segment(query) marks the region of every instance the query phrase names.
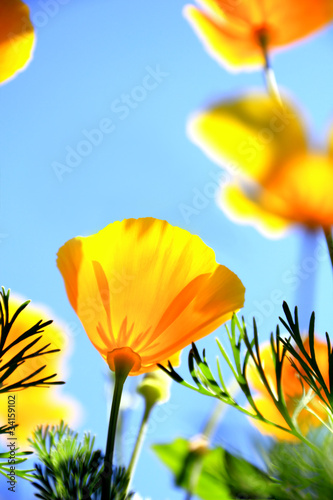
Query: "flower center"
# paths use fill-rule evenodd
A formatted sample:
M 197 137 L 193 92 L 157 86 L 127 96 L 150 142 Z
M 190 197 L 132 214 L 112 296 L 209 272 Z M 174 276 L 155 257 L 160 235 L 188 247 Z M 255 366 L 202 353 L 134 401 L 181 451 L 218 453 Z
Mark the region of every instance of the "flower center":
M 116 348 L 107 354 L 107 362 L 109 366 L 112 371 L 127 371 L 127 373 L 134 372 L 138 372 L 141 367 L 141 357 L 129 347 L 122 347 L 120 348 Z

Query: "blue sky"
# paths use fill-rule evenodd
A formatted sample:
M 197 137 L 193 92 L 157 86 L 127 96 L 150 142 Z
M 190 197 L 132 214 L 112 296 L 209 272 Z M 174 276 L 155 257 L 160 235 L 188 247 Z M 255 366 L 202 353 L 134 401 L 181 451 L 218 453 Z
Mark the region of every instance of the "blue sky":
M 56 252 L 63 243 L 74 236 L 93 234 L 111 222 L 125 218 L 150 216 L 163 219 L 198 235 L 215 250 L 218 261 L 237 273 L 246 287 L 245 319 L 257 316 L 262 338 L 266 340 L 282 311 L 280 295 L 292 305 L 303 306 L 301 317 L 305 327 L 309 309 L 317 308 L 317 332 L 332 331 L 332 280 L 329 262 L 322 252 L 310 270 L 307 257 L 313 257 L 324 243 L 320 234 L 311 237 L 296 229 L 280 240 L 266 239 L 253 228 L 234 224 L 219 210 L 212 196 L 205 195 L 221 172 L 186 136 L 186 121 L 192 112 L 217 99 L 237 95 L 252 88 L 264 88 L 261 72 L 231 75 L 207 55 L 181 13 L 185 2 L 173 0 L 169 2 L 90 0 L 53 1 L 53 11 L 47 2 L 30 0 L 29 4 L 37 33 L 37 42 L 33 61 L 26 71 L 0 89 L 1 116 L 0 127 L 1 144 L 0 241 L 2 284 L 13 291 L 51 308 L 72 332 L 73 348 L 65 392 L 76 397 L 84 410 L 79 431 L 89 430 L 97 436 L 97 446 L 104 448 L 108 422 L 105 382 L 107 375 L 106 365 L 91 345 L 68 301 L 60 274 L 55 265 Z M 309 40 L 275 56 L 273 61 L 278 83 L 289 91 L 304 110 L 312 139 L 325 147 L 332 116 L 332 29 L 327 29 Z M 173 489 L 170 474 L 156 460 L 149 448 L 152 443 L 169 441 L 180 436 L 188 438 L 198 433 L 210 413 L 214 402 L 173 385 L 171 401 L 153 422 L 133 485 L 141 495 L 159 500 L 183 498 L 184 494 Z M 243 417 L 230 410 L 219 427 L 214 441 L 255 461 L 250 441 L 259 436 Z M 208 358 L 214 362 L 217 351 L 213 335 L 197 344 L 206 347 Z M 128 431 L 134 433 L 142 410 L 140 405 L 131 417 Z M 196 214 L 184 214 L 184 206 L 196 207 Z M 186 376 L 186 350 L 180 370 Z M 224 331 L 222 327 L 217 333 L 223 340 Z M 199 193 L 202 204 L 197 208 Z M 26 498 L 23 487 L 20 498 Z

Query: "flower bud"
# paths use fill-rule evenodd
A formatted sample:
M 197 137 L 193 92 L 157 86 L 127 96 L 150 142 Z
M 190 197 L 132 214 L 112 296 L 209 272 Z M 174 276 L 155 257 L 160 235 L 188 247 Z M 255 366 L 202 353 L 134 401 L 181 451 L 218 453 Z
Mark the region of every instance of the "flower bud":
M 150 372 L 145 375 L 141 381 L 137 388 L 137 392 L 143 396 L 146 402 L 147 406 L 151 407 L 156 404 L 160 404 L 164 403 L 168 401 L 170 397 L 170 390 L 171 378 L 162 371 L 160 370 L 158 371 Z

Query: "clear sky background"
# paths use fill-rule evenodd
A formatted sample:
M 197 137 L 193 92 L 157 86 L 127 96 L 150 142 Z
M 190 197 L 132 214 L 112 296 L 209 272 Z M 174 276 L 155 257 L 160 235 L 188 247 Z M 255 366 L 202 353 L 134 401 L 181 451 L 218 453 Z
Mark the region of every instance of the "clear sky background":
M 107 368 L 97 351 L 93 348 L 67 299 L 62 279 L 55 265 L 56 251 L 66 240 L 78 235 L 91 235 L 116 220 L 149 216 L 160 218 L 200 236 L 216 253 L 217 261 L 227 266 L 240 277 L 246 288 L 245 318 L 257 317 L 262 339 L 266 339 L 282 313 L 281 302 L 274 298 L 279 294 L 292 306 L 299 304 L 304 327 L 312 309 L 317 309 L 317 332 L 332 331 L 332 277 L 328 258 L 318 258 L 309 270 L 308 259 L 324 241 L 320 234 L 311 237 L 296 229 L 279 240 L 267 239 L 251 227 L 236 225 L 226 218 L 208 193 L 221 172 L 186 136 L 186 122 L 192 112 L 218 99 L 237 95 L 252 88 L 263 88 L 262 73 L 229 74 L 204 52 L 203 47 L 181 14 L 184 1 L 153 2 L 149 0 L 69 0 L 64 6 L 56 1 L 53 12 L 47 11 L 46 2 L 30 0 L 32 18 L 36 26 L 37 42 L 33 61 L 24 73 L 0 88 L 0 144 L 1 177 L 0 220 L 1 284 L 36 303 L 45 303 L 66 325 L 73 344 L 65 392 L 78 400 L 83 408 L 78 431 L 90 430 L 96 437 L 96 445 L 104 449 L 108 423 Z M 273 61 L 278 83 L 287 89 L 304 110 L 312 140 L 325 148 L 333 113 L 332 76 L 333 32 L 328 29 L 303 43 L 275 56 Z M 170 403 L 159 410 L 153 419 L 133 486 L 142 496 L 160 500 L 184 498 L 184 494 L 173 489 L 171 476 L 149 450 L 152 443 L 170 441 L 179 436 L 189 438 L 198 433 L 212 410 L 214 401 L 173 385 Z M 259 435 L 242 415 L 229 409 L 213 441 L 256 462 L 252 443 Z M 69 171 L 56 175 L 54 165 L 65 164 L 69 151 L 76 150 L 88 132 L 102 126 L 104 131 L 99 145 L 93 145 L 72 163 Z M 208 359 L 214 363 L 217 350 L 213 335 L 197 343 L 206 347 Z M 142 410 L 141 402 L 128 421 L 127 433 L 135 434 Z M 146 79 L 158 69 L 156 85 L 144 93 L 135 88 L 146 82 L 152 87 L 154 78 Z M 32 490 L 25 491 L 21 482 L 16 495 L 18 500 L 32 497 Z M 134 104 L 119 108 L 125 93 L 136 96 Z M 180 372 L 188 377 L 186 348 Z M 197 209 L 195 214 L 185 216 L 184 205 Z M 199 192 L 203 195 L 199 209 L 195 198 Z M 223 326 L 217 333 L 222 340 L 225 334 Z

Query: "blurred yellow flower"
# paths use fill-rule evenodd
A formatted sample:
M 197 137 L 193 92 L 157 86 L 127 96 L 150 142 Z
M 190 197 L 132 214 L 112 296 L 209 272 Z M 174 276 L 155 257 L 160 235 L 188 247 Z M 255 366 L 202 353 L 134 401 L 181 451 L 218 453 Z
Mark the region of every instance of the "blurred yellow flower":
M 184 14 L 210 54 L 225 67 L 234 71 L 246 68 L 251 69 L 265 64 L 264 50 L 269 50 L 284 47 L 309 35 L 330 23 L 333 17 L 333 9 L 331 0 L 290 0 L 196 0 L 201 9 L 188 4 L 184 10 Z
M 251 94 L 242 98 L 220 103 L 194 116 L 189 122 L 189 136 L 211 158 L 225 168 L 231 173 L 230 182 L 222 188 L 220 205 L 224 212 L 237 222 L 254 224 L 266 234 L 285 229 L 290 224 L 300 224 L 312 229 L 322 226 L 327 227 L 333 225 L 333 163 L 332 152 L 312 150 L 308 142 L 302 121 L 295 107 L 285 101 L 283 109 L 266 95 Z
M 68 353 L 68 340 L 60 323 L 54 322 L 47 326 L 38 334 L 21 341 L 7 351 L 8 346 L 41 320 L 50 320 L 51 314 L 43 307 L 36 307 L 29 304 L 18 316 L 14 321 L 2 350 L 6 353 L 0 359 L 0 377 L 7 371 L 2 368 L 18 354 L 22 349 L 26 349 L 25 358 L 46 346 L 45 352 L 61 348 L 61 352 L 45 354 L 25 360 L 1 383 L 0 402 L 0 426 L 8 424 L 8 404 L 14 402 L 14 408 L 15 422 L 18 426 L 15 430 L 17 446 L 22 447 L 27 446 L 27 438 L 31 436 L 34 429 L 39 425 L 57 425 L 62 418 L 71 423 L 76 422 L 78 406 L 72 398 L 65 396 L 59 388 L 51 385 L 42 387 L 15 388 L 11 387 L 25 379 L 25 383 L 36 381 L 42 378 L 57 374 L 50 382 L 62 380 L 65 374 L 63 362 Z M 10 295 L 9 304 L 9 319 L 11 319 L 18 308 L 25 300 Z M 46 365 L 46 367 L 33 377 L 29 376 Z M 36 340 L 37 341 L 33 346 L 29 345 Z M 4 334 L 1 330 L 1 339 Z
M 71 239 L 59 250 L 57 264 L 64 280 L 69 301 L 80 319 L 92 343 L 114 371 L 115 356 L 120 354 L 135 361 L 130 374 L 135 375 L 155 369 L 157 363 L 164 363 L 169 359 L 175 364 L 182 348 L 210 333 L 231 317 L 232 313 L 243 306 L 245 289 L 237 276 L 225 267 L 216 263 L 214 251 L 204 244 L 200 238 L 164 221 L 150 218 L 124 220 L 112 223 L 95 235 Z
M 0 84 L 12 77 L 18 72 L 23 70 L 32 57 L 33 49 L 35 41 L 35 33 L 29 15 L 29 9 L 27 5 L 20 0 L 1 0 L 0 5 Z
M 249 364 L 247 372 L 247 378 L 252 388 L 258 393 L 254 398 L 255 404 L 264 417 L 278 425 L 288 428 L 287 424 L 272 400 L 267 390 L 261 381 L 257 371 L 253 364 Z M 304 385 L 305 392 L 309 391 L 310 387 L 304 380 L 300 381 L 300 377 L 297 371 L 290 362 L 288 353 L 284 360 L 282 372 L 281 384 L 289 415 L 292 417 L 293 413 L 302 397 Z M 273 358 L 270 345 L 266 344 L 261 347 L 260 352 L 261 359 L 265 374 L 273 393 L 276 393 L 276 378 Z M 326 384 L 329 388 L 329 375 L 327 346 L 326 342 L 315 337 L 315 342 L 314 344 L 317 362 Z M 264 434 L 270 435 L 282 440 L 293 441 L 297 441 L 296 437 L 274 426 L 250 419 L 253 424 Z M 305 409 L 303 409 L 298 416 L 297 421 L 299 428 L 303 435 L 306 435 L 312 427 L 316 427 L 321 425 L 321 421 Z M 317 395 L 308 403 L 308 407 L 312 410 L 323 420 L 327 420 L 328 415 Z M 305 349 L 309 352 L 309 343 L 307 338 L 304 342 Z M 300 366 L 298 362 L 294 360 L 297 366 Z M 299 370 L 303 373 L 303 369 Z

